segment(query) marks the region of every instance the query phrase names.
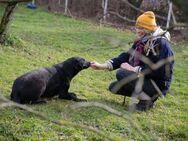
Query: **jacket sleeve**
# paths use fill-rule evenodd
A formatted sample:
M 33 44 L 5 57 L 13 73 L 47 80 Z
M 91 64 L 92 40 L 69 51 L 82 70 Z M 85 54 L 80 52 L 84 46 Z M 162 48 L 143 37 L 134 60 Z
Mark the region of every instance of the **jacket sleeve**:
M 174 62 L 173 58 L 173 54 L 170 43 L 165 39 L 161 39 L 160 44 L 160 49 L 158 58 L 156 62 L 153 62 L 152 58 L 151 61 L 156 64 L 160 63 L 158 62 L 164 60 L 165 60 L 168 62 L 162 65 L 158 68 L 156 69 L 152 69 L 149 65 L 141 66 L 141 71 L 145 71 L 143 70 L 148 69 L 150 70 L 150 73 L 146 75 L 146 77 L 151 78 L 155 80 L 157 79 L 158 80 L 167 80 L 171 79 L 172 75 L 173 66 Z
M 110 66 L 110 70 L 115 70 L 119 68 L 120 68 L 121 64 L 125 62 L 128 62 L 129 60 L 130 55 L 129 51 L 131 50 L 132 50 L 132 47 L 130 50 L 126 52 L 121 53 L 118 57 L 113 58 L 105 62 L 109 65 L 107 66 Z

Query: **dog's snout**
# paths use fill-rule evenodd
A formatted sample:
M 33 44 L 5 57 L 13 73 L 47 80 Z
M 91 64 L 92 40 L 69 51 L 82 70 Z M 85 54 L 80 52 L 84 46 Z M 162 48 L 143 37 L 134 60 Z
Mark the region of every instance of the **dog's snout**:
M 83 66 L 85 67 L 83 68 L 87 68 L 90 67 L 90 62 L 86 61 L 85 61 Z

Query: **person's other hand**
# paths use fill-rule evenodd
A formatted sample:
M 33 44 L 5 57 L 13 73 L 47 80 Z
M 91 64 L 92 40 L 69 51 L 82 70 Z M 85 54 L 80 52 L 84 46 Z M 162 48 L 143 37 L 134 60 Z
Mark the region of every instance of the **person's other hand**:
M 136 72 L 136 71 L 135 67 L 132 66 L 128 63 L 122 63 L 120 67 L 123 69 L 125 69 L 131 71 Z

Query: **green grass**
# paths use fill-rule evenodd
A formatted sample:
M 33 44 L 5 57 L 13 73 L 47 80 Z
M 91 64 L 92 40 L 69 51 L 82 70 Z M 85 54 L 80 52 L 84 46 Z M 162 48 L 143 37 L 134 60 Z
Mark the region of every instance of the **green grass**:
M 134 125 L 129 122 L 130 119 L 139 126 L 141 130 L 145 133 L 149 140 L 174 140 L 181 141 L 188 140 L 188 106 L 187 102 L 188 98 L 188 90 L 187 86 L 188 80 L 188 73 L 187 69 L 188 59 L 188 51 L 186 50 L 187 42 L 172 46 L 176 59 L 173 82 L 169 93 L 166 98 L 158 100 L 154 109 L 147 112 L 131 112 L 127 110 L 127 105 L 132 101 L 128 98 L 126 106 L 122 106 L 123 97 L 111 94 L 107 89 L 109 84 L 115 77 L 115 72 L 101 71 L 94 71 L 90 69 L 84 70 L 75 77 L 71 83 L 70 91 L 74 91 L 78 96 L 87 98 L 90 101 L 94 101 L 103 103 L 127 115 L 128 119 L 113 115 L 101 109 L 93 107 L 84 108 L 76 110 L 70 110 L 66 108 L 76 102 L 61 100 L 55 98 L 49 100 L 48 104 L 40 105 L 27 105 L 31 108 L 44 114 L 51 119 L 60 121 L 67 120 L 74 123 L 83 124 L 98 129 L 107 136 L 111 135 L 115 140 L 141 140 L 145 141 L 146 139 L 142 137 Z M 15 14 L 9 30 L 10 36 L 7 41 L 7 45 L 0 45 L 0 86 L 1 94 L 9 98 L 13 81 L 20 75 L 33 69 L 50 66 L 57 63 L 61 62 L 69 57 L 76 56 L 81 56 L 89 60 L 94 60 L 101 62 L 116 56 L 123 51 L 129 49 L 128 43 L 134 39 L 134 34 L 129 31 L 121 31 L 108 27 L 101 26 L 85 21 L 76 20 L 60 15 L 50 14 L 39 9 L 35 10 L 26 9 L 25 7 L 19 6 Z M 100 136 L 92 132 L 85 129 L 76 128 L 71 126 L 58 126 L 28 112 L 12 107 L 0 109 L 0 140 L 5 141 L 12 141 L 19 140 L 28 141 L 32 140 L 53 141 L 61 140 L 74 141 L 101 141 L 105 138 Z M 10 42 L 13 46 L 9 46 Z M 2 8 L 0 5 L 0 12 Z

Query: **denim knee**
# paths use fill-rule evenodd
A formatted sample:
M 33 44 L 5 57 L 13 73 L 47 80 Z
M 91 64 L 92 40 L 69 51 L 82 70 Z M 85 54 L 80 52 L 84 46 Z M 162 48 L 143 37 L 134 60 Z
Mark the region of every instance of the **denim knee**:
M 132 74 L 134 72 L 131 72 L 127 70 L 123 69 L 119 69 L 118 71 L 117 69 L 116 76 L 117 80 L 121 80 L 126 77 Z
M 112 81 L 114 82 L 111 82 L 108 88 L 110 92 L 114 93 L 113 90 L 114 87 L 117 83 L 117 81 Z

